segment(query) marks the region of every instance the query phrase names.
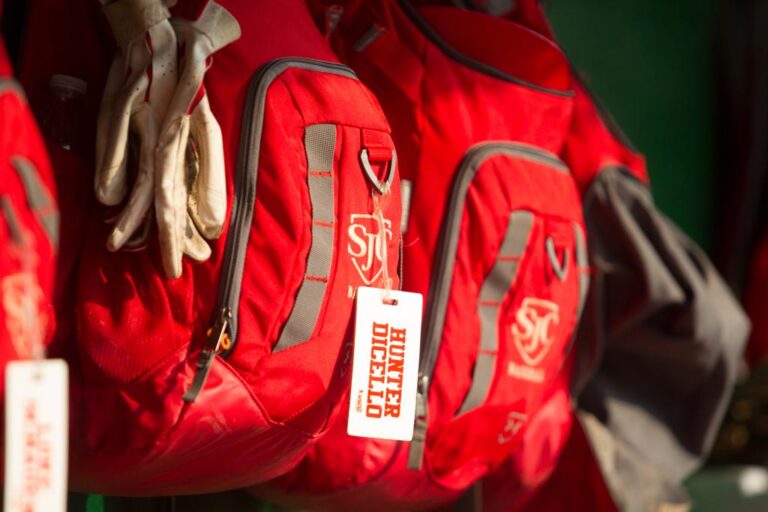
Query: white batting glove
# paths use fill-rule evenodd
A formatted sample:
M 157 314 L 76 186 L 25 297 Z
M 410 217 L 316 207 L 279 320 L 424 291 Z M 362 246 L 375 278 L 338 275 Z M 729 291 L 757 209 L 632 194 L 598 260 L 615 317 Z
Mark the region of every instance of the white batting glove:
M 98 200 L 107 205 L 116 205 L 124 201 L 127 191 L 128 136 L 136 136 L 140 144 L 137 177 L 128 201 L 118 218 L 107 243 L 110 250 L 118 250 L 129 240 L 145 218 L 152 204 L 155 180 L 155 152 L 162 123 L 177 83 L 177 46 L 175 34 L 169 20 L 169 12 L 160 0 L 119 0 L 104 6 L 104 12 L 112 27 L 119 49 L 110 68 L 97 122 L 95 187 Z
M 180 49 L 180 76 L 161 128 L 155 163 L 157 170 L 155 202 L 164 267 L 169 276 L 175 277 L 181 274 L 181 261 L 184 254 L 198 260 L 208 259 L 211 250 L 203 238 L 214 239 L 220 235 L 225 220 L 227 207 L 225 162 L 221 129 L 212 112 L 203 85 L 204 75 L 208 68 L 212 54 L 240 37 L 240 28 L 234 17 L 224 8 L 210 1 L 197 21 L 173 18 L 172 23 Z

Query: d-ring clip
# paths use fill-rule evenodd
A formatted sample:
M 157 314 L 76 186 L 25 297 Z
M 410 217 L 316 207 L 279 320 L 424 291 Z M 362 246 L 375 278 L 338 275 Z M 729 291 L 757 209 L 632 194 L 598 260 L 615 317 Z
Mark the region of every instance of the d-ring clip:
M 386 180 L 383 182 L 379 180 L 373 171 L 369 161 L 368 150 L 363 148 L 360 154 L 360 158 L 362 166 L 368 178 L 371 182 L 382 195 L 389 193 L 394 176 L 397 163 L 396 151 L 392 150 L 392 157 L 388 165 Z

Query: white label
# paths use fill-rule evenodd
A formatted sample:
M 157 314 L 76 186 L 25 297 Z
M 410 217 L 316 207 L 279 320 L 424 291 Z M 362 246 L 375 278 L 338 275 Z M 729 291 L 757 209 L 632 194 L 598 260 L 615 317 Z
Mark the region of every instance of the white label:
M 421 294 L 394 291 L 390 291 L 389 296 L 393 303 L 384 302 L 385 291 L 377 288 L 360 287 L 357 291 L 357 300 L 354 353 L 347 433 L 352 436 L 409 441 L 413 437 L 423 302 Z
M 68 368 L 63 360 L 43 360 L 39 361 L 19 361 L 8 363 L 6 370 L 6 406 L 4 512 L 65 512 L 67 492 Z

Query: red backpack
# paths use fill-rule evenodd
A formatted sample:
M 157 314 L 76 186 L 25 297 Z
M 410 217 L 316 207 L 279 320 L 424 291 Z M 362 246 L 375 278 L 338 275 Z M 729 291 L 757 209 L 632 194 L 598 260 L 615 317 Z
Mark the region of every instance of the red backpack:
M 526 434 L 520 451 L 473 489 L 474 505 L 468 509 L 477 512 L 555 512 L 567 507 L 577 511 L 654 510 L 687 508 L 687 497 L 681 483 L 705 460 L 714 441 L 738 373 L 748 324 L 734 297 L 703 252 L 655 208 L 648 186 L 648 176 L 643 157 L 633 148 L 585 87 L 577 84 L 572 121 L 562 155 L 570 167 L 582 193 L 593 273 L 590 291 L 577 338 L 571 392 L 577 400 L 578 410 L 573 416 L 570 435 L 557 435 L 557 429 L 535 428 L 556 434 L 545 437 Z M 553 462 L 533 471 L 519 461 L 526 459 Z M 553 408 L 548 403 L 537 417 L 541 423 L 543 412 Z M 558 421 L 554 410 L 549 419 Z
M 346 436 L 346 419 L 343 415 L 292 473 L 252 491 L 272 500 L 301 508 L 328 510 L 421 510 L 454 500 L 478 479 L 499 467 L 523 442 L 523 432 L 549 398 L 568 383 L 572 337 L 587 290 L 588 274 L 580 195 L 569 168 L 558 158 L 570 123 L 573 92 L 568 62 L 555 45 L 525 27 L 488 16 L 444 7 L 415 8 L 406 1 L 345 1 L 340 18 L 338 8 L 317 8 L 319 16 L 333 14 L 336 24 L 330 38 L 338 56 L 352 67 L 378 97 L 392 125 L 405 186 L 410 188 L 409 221 L 404 236 L 403 289 L 423 293 L 426 300 L 414 441 L 396 442 Z M 527 51 L 511 54 L 505 49 L 518 47 Z
M 58 240 L 58 212 L 51 168 L 45 148 L 21 87 L 11 75 L 11 69 L 1 40 L 0 43 L 0 370 L 0 397 L 4 388 L 5 365 L 9 360 L 33 358 L 36 344 L 49 340 L 54 326 L 51 296 L 55 271 L 55 257 Z M 29 318 L 29 302 L 33 305 L 34 319 Z
M 201 264 L 185 263 L 182 276 L 175 280 L 164 278 L 155 241 L 144 251 L 110 253 L 106 248 L 108 212 L 92 204 L 85 227 L 77 280 L 75 331 L 58 333 L 74 365 L 70 483 L 74 489 L 111 494 L 144 495 L 203 493 L 245 486 L 275 477 L 292 467 L 331 424 L 344 395 L 351 344 L 350 328 L 355 291 L 361 285 L 381 286 L 383 254 L 396 288 L 400 240 L 400 187 L 389 126 L 377 102 L 349 68 L 339 64 L 312 21 L 302 0 L 274 2 L 220 1 L 239 21 L 243 37 L 217 54 L 206 76 L 207 95 L 222 129 L 228 170 L 229 226 L 213 245 L 211 260 Z M 52 72 L 78 76 L 89 83 L 86 132 L 91 132 L 110 54 L 100 49 L 111 41 L 95 2 L 81 0 L 78 10 L 58 2 L 38 2 L 29 33 L 29 44 L 41 49 L 58 42 L 49 59 L 27 47 L 28 79 L 38 86 Z M 93 164 L 89 155 L 79 170 L 78 185 L 91 189 Z M 383 205 L 384 233 L 373 216 L 374 197 Z M 53 28 L 48 22 L 54 15 L 59 21 Z M 365 241 L 358 245 L 350 233 Z
M 523 439 L 518 449 L 494 472 L 481 480 L 455 505 L 440 512 L 553 512 L 562 510 L 565 503 L 578 504 L 569 506 L 573 511 L 594 512 L 614 512 L 618 509 L 604 480 L 602 470 L 595 457 L 590 441 L 571 402 L 575 382 L 577 390 L 591 376 L 603 355 L 588 331 L 594 324 L 582 327 L 575 351 L 575 371 L 564 377 L 523 433 Z M 601 169 L 623 168 L 637 180 L 647 183 L 644 159 L 609 131 L 585 89 L 577 83 L 571 126 L 562 152 L 583 195 L 596 182 Z M 586 306 L 585 319 L 588 324 L 595 307 L 594 298 L 603 283 L 592 274 L 591 297 Z M 603 233 L 588 224 L 590 245 Z M 547 27 L 545 34 L 551 37 Z

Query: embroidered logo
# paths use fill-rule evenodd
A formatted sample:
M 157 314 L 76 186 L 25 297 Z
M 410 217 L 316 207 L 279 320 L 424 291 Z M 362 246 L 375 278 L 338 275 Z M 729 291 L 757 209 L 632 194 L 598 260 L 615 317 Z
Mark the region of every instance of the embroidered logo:
M 348 231 L 349 240 L 348 247 L 348 252 L 352 259 L 353 264 L 365 285 L 372 286 L 379 278 L 383 271 L 382 262 L 386 245 L 392 238 L 391 221 L 384 218 L 384 237 L 379 233 L 379 224 L 373 215 L 365 214 L 352 214 Z
M 508 414 L 504 428 L 497 436 L 497 444 L 502 445 L 509 443 L 518 433 L 524 425 L 527 420 L 527 415 L 513 411 Z
M 527 297 L 523 301 L 516 314 L 515 321 L 511 328 L 512 336 L 516 347 L 524 362 L 531 366 L 536 366 L 544 359 L 554 341 L 553 330 L 559 323 L 559 306 L 551 301 Z

